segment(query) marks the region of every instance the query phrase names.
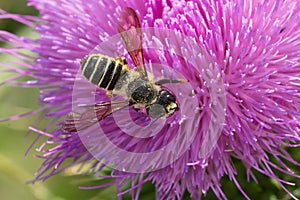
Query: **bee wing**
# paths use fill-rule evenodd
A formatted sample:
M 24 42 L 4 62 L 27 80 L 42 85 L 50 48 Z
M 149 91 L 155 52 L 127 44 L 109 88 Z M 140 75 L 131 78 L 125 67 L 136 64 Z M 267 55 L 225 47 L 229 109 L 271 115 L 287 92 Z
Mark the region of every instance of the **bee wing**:
M 140 23 L 138 17 L 136 13 L 132 8 L 126 7 L 121 14 L 120 17 L 117 28 L 122 37 L 125 44 L 126 48 L 138 71 L 140 73 L 147 78 L 147 72 L 145 68 L 144 62 L 144 58 L 142 46 L 142 32 Z
M 95 105 L 79 106 L 77 110 L 68 114 L 62 125 L 62 129 L 66 132 L 76 132 L 84 129 L 89 127 L 93 125 L 97 122 L 102 120 L 113 113 L 126 107 L 129 105 L 128 101 L 120 101 L 116 102 L 108 102 L 96 104 Z

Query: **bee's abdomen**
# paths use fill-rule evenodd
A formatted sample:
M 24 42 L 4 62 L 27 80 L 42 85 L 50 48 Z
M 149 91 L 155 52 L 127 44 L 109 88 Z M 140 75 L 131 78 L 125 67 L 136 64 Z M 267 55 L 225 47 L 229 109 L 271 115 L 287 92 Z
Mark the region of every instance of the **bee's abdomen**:
M 93 54 L 89 56 L 82 60 L 81 64 L 81 68 L 83 76 L 85 77 L 92 83 L 107 90 L 113 90 L 122 73 L 123 67 L 120 63 L 116 61 L 112 58 L 99 54 Z

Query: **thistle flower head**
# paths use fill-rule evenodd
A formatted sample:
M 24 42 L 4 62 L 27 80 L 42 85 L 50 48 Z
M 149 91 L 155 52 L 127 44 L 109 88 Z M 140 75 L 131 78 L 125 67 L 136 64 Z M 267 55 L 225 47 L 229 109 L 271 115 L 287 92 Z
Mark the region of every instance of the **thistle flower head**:
M 137 197 L 144 182 L 152 181 L 156 188 L 158 199 L 169 199 L 182 198 L 185 191 L 189 192 L 191 198 L 198 199 L 211 188 L 218 199 L 227 199 L 220 186 L 220 179 L 226 175 L 233 181 L 246 198 L 249 198 L 236 179 L 237 172 L 232 161 L 233 157 L 240 160 L 245 167 L 248 178 L 256 179 L 251 170 L 255 170 L 276 180 L 286 190 L 283 184 L 291 184 L 276 176 L 275 170 L 297 177 L 285 163 L 289 162 L 299 166 L 286 151 L 284 147 L 298 147 L 300 128 L 300 58 L 299 53 L 300 29 L 299 2 L 293 0 L 283 1 L 203 1 L 145 1 L 144 3 L 132 1 L 68 1 L 55 0 L 50 2 L 35 0 L 30 0 L 29 4 L 35 7 L 40 13 L 40 18 L 17 16 L 2 12 L 2 18 L 9 17 L 33 27 L 40 37 L 34 40 L 16 36 L 6 32 L 0 32 L 1 40 L 9 42 L 16 48 L 0 50 L 23 60 L 22 70 L 6 64 L 8 69 L 19 74 L 15 78 L 24 75 L 32 76 L 35 80 L 22 83 L 10 82 L 14 84 L 40 88 L 40 101 L 46 113 L 45 117 L 53 120 L 43 130 L 31 129 L 49 138 L 38 149 L 44 161 L 37 173 L 36 180 L 44 180 L 64 169 L 60 166 L 69 158 L 75 163 L 93 162 L 92 171 L 96 174 L 106 166 L 112 166 L 111 176 L 114 180 L 109 184 L 116 184 L 120 196 L 127 192 L 132 192 L 133 197 Z M 122 12 L 125 7 L 130 7 L 137 12 L 143 33 L 143 48 L 146 68 L 155 81 L 161 78 L 182 79 L 189 81 L 181 84 L 168 84 L 161 86 L 175 95 L 179 108 L 173 115 L 152 121 L 144 111 L 137 112 L 132 106 L 117 111 L 95 124 L 79 131 L 67 132 L 60 127 L 68 113 L 81 115 L 87 113 L 88 117 L 95 117 L 93 110 L 86 112 L 85 106 L 101 102 L 114 102 L 120 100 L 119 96 L 110 98 L 105 95 L 105 90 L 97 88 L 83 78 L 80 71 L 80 60 L 92 53 L 99 53 L 114 57 L 118 54 L 126 57 L 130 67 L 134 68 L 133 62 L 129 55 L 117 28 L 118 21 Z M 34 58 L 18 52 L 18 48 L 27 49 L 37 54 Z M 132 187 L 124 192 L 120 190 L 128 180 L 132 182 Z

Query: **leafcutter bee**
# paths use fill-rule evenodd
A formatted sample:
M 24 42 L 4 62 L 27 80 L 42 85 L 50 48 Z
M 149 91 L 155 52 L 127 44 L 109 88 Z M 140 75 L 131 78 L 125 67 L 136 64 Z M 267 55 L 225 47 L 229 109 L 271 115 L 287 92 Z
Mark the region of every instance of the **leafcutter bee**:
M 156 82 L 149 77 L 144 64 L 144 59 L 142 45 L 142 33 L 140 23 L 136 13 L 132 8 L 126 7 L 121 14 L 117 28 L 123 40 L 127 50 L 136 68 L 132 69 L 128 67 L 126 59 L 122 57 L 117 57 L 116 59 L 100 54 L 91 54 L 82 59 L 81 64 L 81 70 L 84 77 L 92 83 L 106 90 L 109 96 L 120 95 L 126 98 L 124 101 L 99 103 L 94 105 L 82 106 L 83 112 L 71 112 L 62 124 L 62 129 L 66 132 L 74 132 L 88 127 L 110 115 L 114 112 L 127 106 L 132 106 L 138 110 L 141 106 L 145 108 L 148 115 L 153 118 L 157 119 L 170 116 L 179 108 L 175 97 L 171 92 L 166 89 L 161 87 L 162 84 L 169 83 L 179 83 L 183 81 L 179 80 L 173 80 L 163 79 Z M 113 105 L 116 109 L 112 109 Z

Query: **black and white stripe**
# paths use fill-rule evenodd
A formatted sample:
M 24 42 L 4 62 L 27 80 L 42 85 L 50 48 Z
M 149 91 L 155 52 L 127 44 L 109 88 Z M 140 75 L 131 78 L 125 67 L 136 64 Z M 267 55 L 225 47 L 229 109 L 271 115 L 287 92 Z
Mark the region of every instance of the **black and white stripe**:
M 81 68 L 83 76 L 87 78 L 90 82 L 102 88 L 109 90 L 113 90 L 121 74 L 123 67 L 119 62 L 114 60 L 113 58 L 109 57 L 99 54 L 92 54 L 82 60 L 81 64 Z

